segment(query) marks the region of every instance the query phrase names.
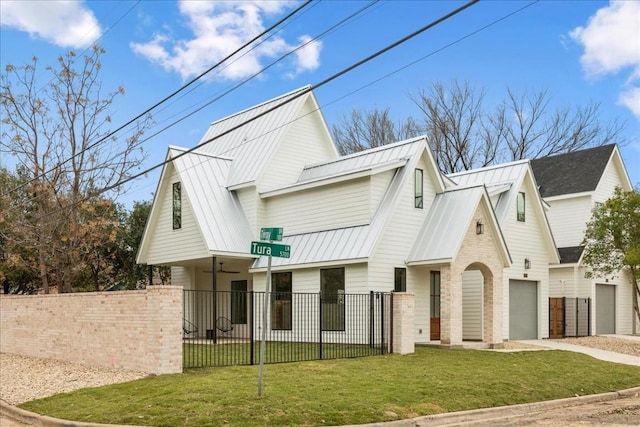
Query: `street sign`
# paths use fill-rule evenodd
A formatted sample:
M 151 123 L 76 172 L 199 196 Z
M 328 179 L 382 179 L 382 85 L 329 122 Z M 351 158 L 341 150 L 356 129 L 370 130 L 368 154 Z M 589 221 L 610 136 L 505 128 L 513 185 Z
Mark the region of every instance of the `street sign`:
M 261 228 L 260 235 L 260 240 L 279 241 L 281 241 L 283 236 L 283 228 Z
M 290 258 L 290 245 L 277 244 L 273 243 L 261 242 L 252 241 L 251 246 L 251 254 L 255 255 L 264 256 L 270 256 L 284 258 Z

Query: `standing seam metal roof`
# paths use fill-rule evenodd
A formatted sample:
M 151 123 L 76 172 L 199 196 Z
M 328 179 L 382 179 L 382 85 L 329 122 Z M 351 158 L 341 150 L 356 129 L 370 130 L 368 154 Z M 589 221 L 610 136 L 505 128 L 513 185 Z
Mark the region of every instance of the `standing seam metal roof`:
M 201 152 L 233 158 L 233 162 L 225 184 L 229 187 L 255 181 L 273 153 L 289 126 L 295 119 L 302 106 L 312 94 L 307 86 L 241 112 L 215 122 L 211 125 L 199 144 Z M 235 128 L 240 127 L 221 137 L 223 133 Z M 245 122 L 266 113 L 266 114 L 248 123 Z M 284 104 L 272 111 L 266 112 L 280 104 Z M 206 142 L 215 137 L 220 136 L 211 142 Z
M 226 181 L 233 161 L 216 157 L 195 151 L 172 161 L 191 204 L 205 242 L 209 251 L 220 252 L 248 253 L 252 237 L 249 224 L 239 202 L 233 193 L 226 189 Z M 170 150 L 170 157 L 174 156 L 182 150 L 174 148 Z

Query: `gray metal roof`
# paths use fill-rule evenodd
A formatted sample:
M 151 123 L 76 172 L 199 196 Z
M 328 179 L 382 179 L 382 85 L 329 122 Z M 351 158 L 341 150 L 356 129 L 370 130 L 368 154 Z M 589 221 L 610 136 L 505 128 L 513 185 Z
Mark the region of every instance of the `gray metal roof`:
M 437 194 L 407 259 L 407 263 L 417 263 L 441 260 L 447 262 L 454 261 L 479 202 L 485 192 L 484 186 L 476 186 L 462 189 L 451 190 L 441 194 Z
M 272 258 L 272 267 L 290 265 L 300 265 L 317 263 L 360 260 L 365 260 L 369 255 L 372 248 L 372 239 L 370 239 L 371 225 L 358 226 L 289 236 L 284 237 L 281 243 L 291 245 L 290 258 Z M 254 262 L 252 269 L 267 268 L 268 257 L 260 257 Z
M 323 179 L 339 176 L 356 171 L 364 170 L 393 163 L 400 160 L 405 160 L 418 152 L 419 149 L 424 146 L 424 137 L 419 137 L 375 148 L 353 154 L 331 161 L 308 166 L 304 168 L 298 180 L 298 183 Z
M 173 160 L 173 164 L 180 178 L 183 188 L 191 204 L 205 242 L 209 251 L 224 253 L 248 253 L 250 249 L 250 243 L 252 239 L 251 228 L 235 195 L 226 188 L 227 177 L 230 172 L 232 161 L 195 151 Z M 182 150 L 173 147 L 170 151 L 171 158 Z
M 234 159 L 225 184 L 230 187 L 255 181 L 271 156 L 289 125 L 296 117 L 301 107 L 312 93 L 307 86 L 212 123 L 208 130 L 200 142 L 199 151 Z M 280 104 L 285 104 L 272 111 L 267 112 Z M 247 124 L 246 121 L 257 118 Z M 218 137 L 212 141 L 207 143 L 210 139 Z
M 511 202 L 520 188 L 529 165 L 528 159 L 514 162 L 450 174 L 447 176 L 461 186 L 478 185 L 483 184 L 488 187 L 489 193 L 494 188 L 502 193 L 498 198 L 494 208 L 498 221 L 503 225 L 508 214 L 508 210 Z M 509 186 L 502 187 L 503 184 L 512 184 Z

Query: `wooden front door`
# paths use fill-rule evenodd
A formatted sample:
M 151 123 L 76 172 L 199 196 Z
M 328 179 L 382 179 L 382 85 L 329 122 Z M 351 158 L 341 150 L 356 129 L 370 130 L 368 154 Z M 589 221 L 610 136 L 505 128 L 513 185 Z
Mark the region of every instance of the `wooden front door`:
M 440 335 L 440 271 L 431 271 L 430 274 L 430 340 L 440 340 L 441 336 Z
M 549 298 L 549 338 L 553 339 L 556 338 L 564 338 L 564 298 Z

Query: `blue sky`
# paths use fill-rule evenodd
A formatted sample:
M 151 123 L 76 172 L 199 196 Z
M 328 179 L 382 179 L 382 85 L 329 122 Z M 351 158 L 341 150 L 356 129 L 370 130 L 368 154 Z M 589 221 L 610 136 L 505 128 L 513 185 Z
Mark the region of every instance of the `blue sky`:
M 601 102 L 601 118 L 606 121 L 616 119 L 626 121 L 625 144 L 621 149 L 632 183 L 640 183 L 640 2 L 636 1 L 511 1 L 483 1 L 393 50 L 315 91 L 329 126 L 352 109 L 389 108 L 396 120 L 420 113 L 408 97 L 438 81 L 465 80 L 486 91 L 487 106 L 505 99 L 507 86 L 519 93 L 548 89 L 554 107 L 583 106 L 592 101 Z M 0 5 L 0 66 L 22 65 L 36 55 L 42 64 L 51 64 L 68 49 L 82 51 L 96 41 L 108 51 L 103 58 L 103 84 L 105 88 L 124 87 L 127 93 L 114 104 L 114 123 L 118 125 L 145 110 L 296 7 L 300 2 L 115 1 L 49 2 L 1 0 Z M 186 120 L 144 143 L 145 168 L 163 161 L 168 145 L 193 146 L 200 140 L 210 122 L 305 85 L 317 83 L 463 4 L 458 1 L 380 1 L 350 22 L 309 45 Z M 147 136 L 273 62 L 277 57 L 323 32 L 327 28 L 369 3 L 362 1 L 317 1 L 259 48 L 153 114 L 157 125 Z M 156 188 L 159 171 L 135 181 L 121 201 L 149 200 Z M 12 165 L 8 157 L 0 159 L 2 166 Z M 482 28 L 504 17 L 506 18 L 478 32 Z M 529 8 L 505 17 L 529 4 Z

